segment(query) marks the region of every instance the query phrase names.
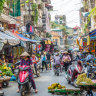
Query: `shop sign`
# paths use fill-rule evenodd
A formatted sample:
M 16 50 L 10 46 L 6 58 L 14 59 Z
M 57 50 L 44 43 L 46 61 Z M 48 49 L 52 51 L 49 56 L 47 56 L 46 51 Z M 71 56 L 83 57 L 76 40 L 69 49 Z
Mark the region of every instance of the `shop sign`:
M 8 24 L 8 29 L 16 29 L 16 24 Z

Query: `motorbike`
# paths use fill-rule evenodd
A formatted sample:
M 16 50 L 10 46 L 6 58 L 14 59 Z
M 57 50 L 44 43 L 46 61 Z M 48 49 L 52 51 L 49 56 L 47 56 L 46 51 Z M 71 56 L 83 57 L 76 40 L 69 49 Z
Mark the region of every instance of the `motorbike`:
M 57 76 L 59 76 L 60 70 L 60 66 L 61 68 L 60 64 L 56 64 L 55 66 L 54 64 L 54 74 Z
M 37 76 L 40 77 L 40 68 L 41 70 L 40 66 L 40 62 L 37 63 L 37 74 L 36 73 L 34 66 L 32 69 L 34 74 L 35 75 L 39 75 Z
M 69 66 L 69 67 L 66 74 L 67 75 L 66 78 L 68 82 L 70 84 L 70 83 L 73 83 L 73 84 L 75 87 L 78 87 L 78 85 L 76 83 L 78 75 L 79 75 L 81 74 L 84 73 L 84 70 L 85 69 L 84 66 L 80 62 L 77 62 L 77 63 L 74 62 L 72 65 Z M 74 63 L 75 63 L 75 64 Z
M 28 70 L 30 66 L 22 65 L 24 66 L 19 66 L 19 72 L 18 81 L 20 93 L 21 96 L 24 96 L 25 94 L 25 92 L 29 92 L 31 88 L 31 83 L 29 79 L 29 74 Z
M 90 63 L 87 62 L 87 77 L 91 79 L 96 79 L 96 64 Z

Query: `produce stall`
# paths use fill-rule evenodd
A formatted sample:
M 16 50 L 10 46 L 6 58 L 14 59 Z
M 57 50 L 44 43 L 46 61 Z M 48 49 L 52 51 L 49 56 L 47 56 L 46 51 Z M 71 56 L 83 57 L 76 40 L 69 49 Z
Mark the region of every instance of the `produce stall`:
M 54 95 L 64 95 L 68 96 L 70 94 L 74 96 L 78 96 L 80 93 L 81 92 L 80 89 L 69 89 L 64 86 L 63 86 L 58 83 L 56 83 L 52 84 L 52 85 L 48 87 L 48 92 Z
M 77 79 L 77 83 L 76 81 L 77 85 L 79 85 L 81 92 L 87 91 L 86 92 L 86 96 L 93 96 L 93 91 L 95 91 L 96 93 L 96 80 L 91 80 L 89 77 L 88 79 L 86 73 L 82 73 L 84 74 L 79 75 Z
M 12 72 L 10 67 L 6 67 L 8 66 L 5 64 L 4 65 L 0 64 L 0 87 L 2 88 L 3 87 L 7 87 L 9 85 L 9 81 L 12 77 L 14 74 Z
M 83 93 L 83 96 L 96 96 L 94 95 L 93 94 L 94 91 L 96 94 L 96 80 L 91 80 L 89 77 L 88 79 L 86 73 L 82 73 L 84 74 L 80 74 L 77 78 L 77 80 L 76 84 L 77 84 L 79 88 L 77 89 L 69 89 L 64 86 L 63 86 L 58 83 L 50 84 L 52 85 L 48 87 L 48 92 L 52 94 L 53 95 L 60 95 L 69 96 L 69 94 L 73 96 L 82 96 Z

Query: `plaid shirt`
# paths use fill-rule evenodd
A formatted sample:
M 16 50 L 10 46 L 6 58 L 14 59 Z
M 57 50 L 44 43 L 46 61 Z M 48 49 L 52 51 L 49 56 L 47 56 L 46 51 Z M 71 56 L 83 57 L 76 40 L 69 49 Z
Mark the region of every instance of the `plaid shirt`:
M 23 58 L 20 63 L 21 66 L 25 65 L 29 66 L 32 65 L 32 61 L 33 60 L 29 59 L 25 61 Z M 32 72 L 32 69 L 31 68 L 27 71 Z
M 29 58 L 26 62 L 23 58 L 20 63 L 21 67 L 23 65 L 27 65 L 28 66 L 32 65 L 32 60 L 30 59 Z

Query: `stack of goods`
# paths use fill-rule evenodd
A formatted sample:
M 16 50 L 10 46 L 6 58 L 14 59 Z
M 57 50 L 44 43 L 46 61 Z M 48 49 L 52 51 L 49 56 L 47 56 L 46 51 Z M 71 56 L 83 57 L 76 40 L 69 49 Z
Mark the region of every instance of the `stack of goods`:
M 77 78 L 77 80 L 76 84 L 79 85 L 93 85 L 94 84 L 90 78 L 87 78 L 87 77 L 86 73 L 82 73 L 84 74 L 80 74 Z
M 48 90 L 57 89 L 65 89 L 66 87 L 61 85 L 58 83 L 53 83 L 55 84 L 50 84 L 52 85 L 48 87 Z
M 1 89 L 3 87 L 7 87 L 9 85 L 9 81 L 14 74 L 12 72 L 10 67 L 6 67 L 8 66 L 5 64 L 4 65 L 0 65 L 0 81 Z
M 0 76 L 6 76 L 4 75 L 9 76 L 11 77 L 13 75 L 14 75 L 11 70 L 11 68 L 6 66 L 6 64 L 5 64 L 1 66 L 0 65 L 0 69 L 1 73 L 0 71 Z

